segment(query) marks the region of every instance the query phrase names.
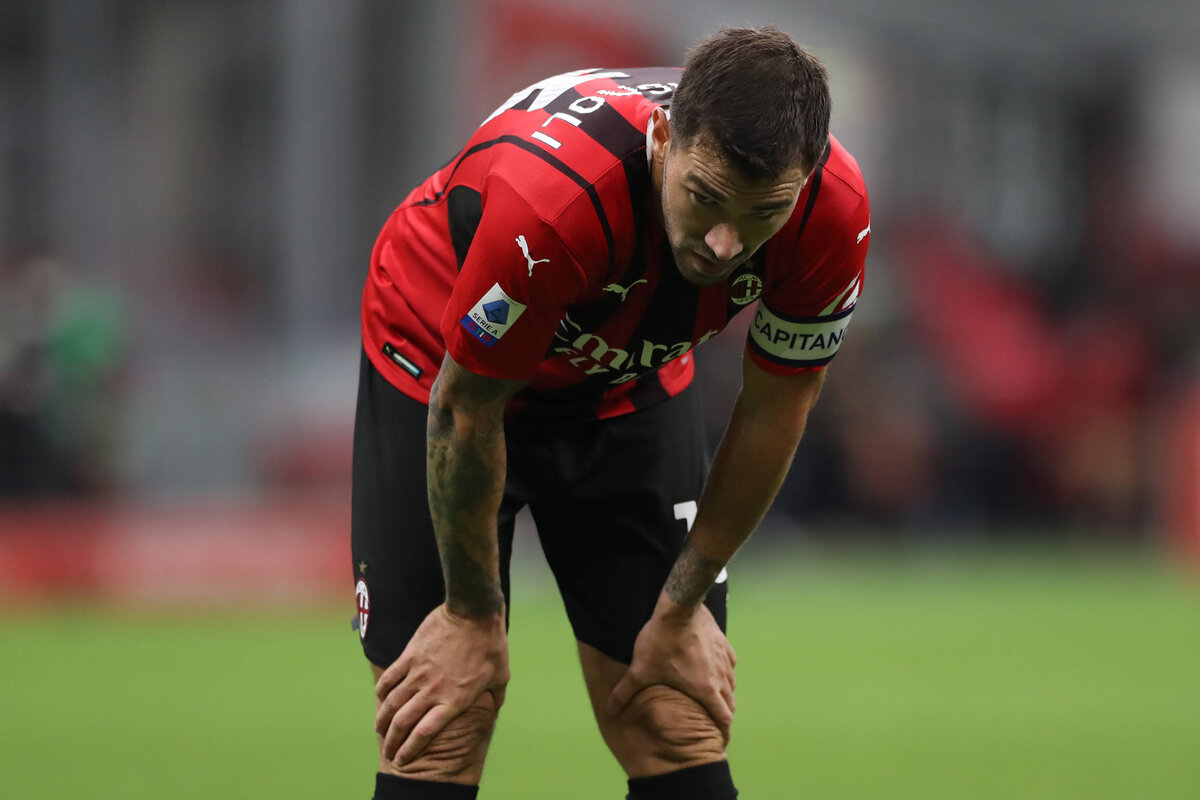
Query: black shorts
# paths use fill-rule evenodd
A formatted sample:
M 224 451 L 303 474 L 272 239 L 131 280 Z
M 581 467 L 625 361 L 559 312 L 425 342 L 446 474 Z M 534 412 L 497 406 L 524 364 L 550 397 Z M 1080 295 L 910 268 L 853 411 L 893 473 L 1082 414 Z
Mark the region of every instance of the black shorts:
M 624 664 L 630 662 L 636 636 L 650 615 L 695 514 L 708 463 L 698 393 L 691 389 L 648 409 L 611 419 L 566 426 L 512 426 L 506 431 L 507 481 L 498 519 L 501 579 L 507 601 L 515 514 L 528 504 L 576 638 Z M 369 661 L 381 667 L 391 665 L 427 614 L 444 600 L 444 583 L 426 497 L 425 439 L 427 407 L 394 388 L 377 371 L 363 353 L 354 438 L 352 514 L 352 555 L 363 647 Z M 721 626 L 725 627 L 726 583 L 720 582 L 711 589 L 705 601 Z

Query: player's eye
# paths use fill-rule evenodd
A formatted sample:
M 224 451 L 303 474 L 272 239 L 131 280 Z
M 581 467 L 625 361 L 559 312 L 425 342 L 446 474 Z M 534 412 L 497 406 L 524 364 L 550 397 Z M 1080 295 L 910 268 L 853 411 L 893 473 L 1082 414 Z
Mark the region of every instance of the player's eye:
M 718 202 L 714 198 L 694 190 L 689 190 L 693 201 L 699 204 L 706 205 L 714 205 Z
M 769 220 L 775 217 L 780 212 L 777 210 L 762 210 L 753 212 L 754 217 L 760 220 Z

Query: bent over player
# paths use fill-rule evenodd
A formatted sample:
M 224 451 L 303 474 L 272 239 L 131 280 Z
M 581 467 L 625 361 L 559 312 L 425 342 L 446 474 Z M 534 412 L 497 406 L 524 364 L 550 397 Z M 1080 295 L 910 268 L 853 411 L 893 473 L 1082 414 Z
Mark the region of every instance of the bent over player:
M 375 246 L 361 306 L 364 348 L 355 429 L 352 546 L 362 645 L 375 673 L 380 761 L 375 798 L 474 798 L 509 675 L 506 633 L 514 515 L 528 505 L 572 625 L 593 710 L 605 741 L 629 777 L 628 799 L 736 798 L 725 753 L 734 713 L 735 655 L 725 636 L 726 564 L 763 517 L 780 486 L 860 293 L 870 227 L 867 197 L 857 163 L 828 132 L 830 101 L 825 68 L 784 33 L 767 29 L 727 29 L 695 48 L 684 68 L 585 70 L 552 77 L 513 95 L 485 121 L 455 158 L 416 189 L 389 218 Z M 737 402 L 709 472 L 691 351 L 749 308 L 754 308 Z

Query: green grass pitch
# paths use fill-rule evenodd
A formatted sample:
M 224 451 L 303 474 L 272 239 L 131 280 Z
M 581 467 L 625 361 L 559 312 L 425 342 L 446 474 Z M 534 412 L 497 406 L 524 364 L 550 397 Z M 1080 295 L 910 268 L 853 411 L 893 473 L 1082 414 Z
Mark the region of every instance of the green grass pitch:
M 847 558 L 778 556 L 761 551 L 732 568 L 731 639 L 739 655 L 738 711 L 730 759 L 743 798 L 889 798 L 1155 798 L 1200 798 L 1200 579 L 1146 558 Z M 375 764 L 370 677 L 349 624 L 354 602 L 349 594 L 344 609 L 265 610 L 257 614 L 120 612 L 77 609 L 0 612 L 0 796 L 15 798 L 368 798 Z M 497 732 L 480 797 L 623 798 L 624 781 L 592 725 L 568 627 L 544 568 L 526 567 L 516 580 L 511 638 L 513 679 Z

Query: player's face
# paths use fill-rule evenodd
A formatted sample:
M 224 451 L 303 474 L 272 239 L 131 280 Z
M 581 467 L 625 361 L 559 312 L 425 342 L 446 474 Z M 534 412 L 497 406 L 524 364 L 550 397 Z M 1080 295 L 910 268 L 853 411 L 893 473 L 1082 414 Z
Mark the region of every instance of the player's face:
M 723 281 L 787 223 L 807 178 L 807 172 L 799 166 L 766 180 L 747 180 L 701 139 L 686 147 L 671 144 L 669 133 L 661 139 L 656 127 L 652 143 L 661 173 L 659 177 L 664 228 L 671 245 L 677 267 L 684 278 L 693 284 L 708 285 Z

